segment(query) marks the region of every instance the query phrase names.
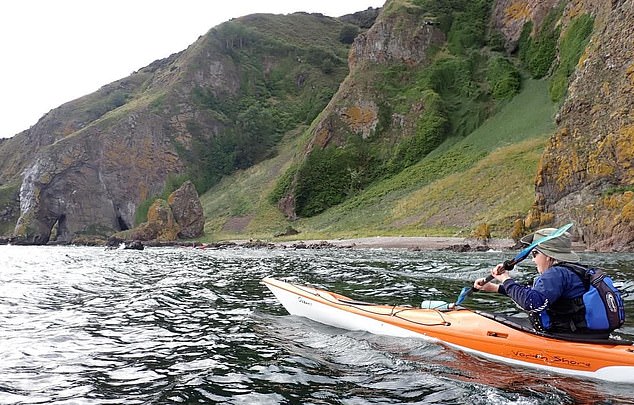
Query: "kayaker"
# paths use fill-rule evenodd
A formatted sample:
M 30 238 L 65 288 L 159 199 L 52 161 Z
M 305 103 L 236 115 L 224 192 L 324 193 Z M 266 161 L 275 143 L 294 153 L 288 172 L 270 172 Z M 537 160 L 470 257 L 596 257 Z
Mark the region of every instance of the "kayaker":
M 539 275 L 531 286 L 524 286 L 517 283 L 500 263 L 490 272 L 499 283 L 486 283 L 485 278 L 477 279 L 474 283 L 474 288 L 488 292 L 497 292 L 512 298 L 518 306 L 527 312 L 534 328 L 539 331 L 568 334 L 592 334 L 598 336 L 607 336 L 615 327 L 602 330 L 590 329 L 585 315 L 586 309 L 583 298 L 589 288 L 581 278 L 587 269 L 579 264 L 579 257 L 571 248 L 571 235 L 567 232 L 560 236 L 541 243 L 531 252 L 533 262 L 536 264 Z M 519 240 L 527 245 L 556 231 L 554 228 L 544 228 Z M 596 299 L 592 305 L 600 306 L 601 311 L 594 312 L 606 313 L 605 304 Z

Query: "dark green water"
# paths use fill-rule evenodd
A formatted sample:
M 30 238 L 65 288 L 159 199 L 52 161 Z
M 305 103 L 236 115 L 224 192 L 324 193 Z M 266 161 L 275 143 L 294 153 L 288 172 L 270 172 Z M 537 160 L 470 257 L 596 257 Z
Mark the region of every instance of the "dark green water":
M 634 386 L 573 378 L 504 365 L 421 340 L 388 337 L 340 330 L 288 315 L 259 280 L 266 276 L 287 278 L 368 301 L 416 305 L 425 299 L 455 300 L 461 288 L 487 273 L 487 269 L 512 255 L 508 252 L 471 253 L 413 252 L 402 250 L 318 250 L 250 249 L 205 250 L 185 248 L 154 248 L 143 251 L 106 250 L 98 248 L 0 246 L 0 404 L 187 404 L 210 403 L 245 404 L 523 404 L 634 403 Z M 634 338 L 634 255 L 630 254 L 581 255 L 585 262 L 605 267 L 625 293 L 629 318 L 621 334 Z M 476 293 L 464 305 L 474 308 L 508 312 L 517 311 L 507 298 Z M 535 271 L 528 262 L 514 276 L 529 283 Z

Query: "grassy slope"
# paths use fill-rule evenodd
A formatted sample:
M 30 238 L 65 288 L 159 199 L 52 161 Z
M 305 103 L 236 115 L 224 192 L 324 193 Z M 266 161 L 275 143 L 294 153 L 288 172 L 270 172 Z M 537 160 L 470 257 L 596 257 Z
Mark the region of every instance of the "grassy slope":
M 276 156 L 250 168 L 225 178 L 217 185 L 200 197 L 206 217 L 205 232 L 207 241 L 227 239 L 246 238 L 269 238 L 275 233 L 281 232 L 290 224 L 276 207 L 272 205 L 267 197 L 275 186 L 277 178 L 286 171 L 293 160 L 294 156 L 302 150 L 308 139 L 306 129 L 303 127 L 286 135 L 280 144 Z
M 525 82 L 522 92 L 477 130 L 464 139 L 450 140 L 416 165 L 394 177 L 376 184 L 343 204 L 315 217 L 290 223 L 265 198 L 274 185 L 274 179 L 290 164 L 295 153 L 301 152 L 306 136 L 288 135 L 276 157 L 227 179 L 201 197 L 207 219 L 206 229 L 207 239 L 248 238 L 270 239 L 274 233 L 282 231 L 289 225 L 301 231 L 300 237 L 306 239 L 379 235 L 435 235 L 466 234 L 479 223 L 492 224 L 495 234 L 507 236 L 513 219 L 525 215 L 534 199 L 533 183 L 538 161 L 548 136 L 554 130 L 553 117 L 556 108 L 549 99 L 546 82 L 529 80 Z M 227 222 L 230 217 L 242 218 Z

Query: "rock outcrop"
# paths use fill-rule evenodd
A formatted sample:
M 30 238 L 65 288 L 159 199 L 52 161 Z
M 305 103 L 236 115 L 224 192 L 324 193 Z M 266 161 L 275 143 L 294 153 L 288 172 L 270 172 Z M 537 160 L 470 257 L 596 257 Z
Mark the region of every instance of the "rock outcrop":
M 189 239 L 203 236 L 204 218 L 202 206 L 195 188 L 191 181 L 186 181 L 180 188 L 170 194 L 167 200 L 161 199 L 155 200 L 149 208 L 147 215 L 147 221 L 132 229 L 114 234 L 110 239 L 111 244 L 121 241 L 129 241 L 133 240 L 145 242 L 151 241 L 156 242 L 170 242 L 179 239 Z
M 22 242 L 40 244 L 49 242 L 53 226 L 57 227 L 56 242 L 71 242 L 77 235 L 88 234 L 107 236 L 121 229 L 128 229 L 133 225 L 136 206 L 151 195 L 159 192 L 167 175 L 182 170 L 183 166 L 171 142 L 164 136 L 160 136 L 162 123 L 150 114 L 137 113 L 130 116 L 128 120 L 107 129 L 92 127 L 74 135 L 71 139 L 63 139 L 44 149 L 26 171 L 20 191 L 20 208 L 21 214 L 14 231 L 15 237 Z
M 174 218 L 172 210 L 167 201 L 158 198 L 150 207 L 148 211 L 147 221 L 138 227 L 131 230 L 128 239 L 144 241 L 149 241 L 153 240 L 162 241 L 175 241 L 180 231 L 180 227 Z
M 503 35 L 505 39 L 505 47 L 510 52 L 515 50 L 518 44 L 519 39 L 525 24 L 529 22 L 533 22 L 533 34 L 540 26 L 544 19 L 554 6 L 558 4 L 560 0 L 499 0 L 495 2 L 492 18 L 492 27 Z
M 430 50 L 445 44 L 446 36 L 437 25 L 423 17 L 425 10 L 416 5 L 405 5 L 387 2 L 395 6 L 390 10 L 382 9 L 371 28 L 356 37 L 348 54 L 348 64 L 350 72 L 311 130 L 311 138 L 303 154 L 306 158 L 316 148 L 323 149 L 330 145 L 343 146 L 349 142 L 351 137 L 358 137 L 366 141 L 376 133 L 381 113 L 380 104 L 384 102 L 383 95 L 378 92 L 375 81 L 384 80 L 378 70 L 394 65 L 421 67 L 430 63 Z M 422 103 L 417 103 L 406 114 L 395 114 L 389 118 L 391 127 L 383 137 L 393 136 L 397 138 L 409 135 L 423 109 Z M 278 200 L 278 207 L 288 219 L 297 219 L 296 176 L 286 194 Z M 398 10 L 402 7 L 406 7 L 407 11 Z
M 425 22 L 424 18 L 420 15 L 424 10 L 418 12 L 406 13 L 381 13 L 375 23 L 367 32 L 359 35 L 355 40 L 349 54 L 349 65 L 351 71 L 361 64 L 384 64 L 392 62 L 400 62 L 412 65 L 425 64 L 429 59 L 429 52 L 432 47 L 442 44 L 445 40 L 445 35 L 437 25 Z
M 202 236 L 204 229 L 204 224 L 205 220 L 202 206 L 197 192 L 192 182 L 187 181 L 178 189 L 169 196 L 167 201 L 172 211 L 175 221 L 179 224 L 180 230 L 178 237 L 182 239 L 190 239 Z

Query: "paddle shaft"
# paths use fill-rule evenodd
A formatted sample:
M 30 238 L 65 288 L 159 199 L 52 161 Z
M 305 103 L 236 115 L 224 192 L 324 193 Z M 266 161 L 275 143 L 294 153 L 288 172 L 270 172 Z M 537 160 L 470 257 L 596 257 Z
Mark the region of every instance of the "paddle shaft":
M 504 261 L 503 266 L 506 271 L 508 271 L 512 270 L 517 262 L 515 259 L 510 259 L 512 260 L 508 260 Z M 462 294 L 465 298 L 470 295 L 475 291 L 479 290 L 472 286 L 469 289 L 464 295 Z M 489 274 L 485 279 L 483 284 L 482 285 L 486 284 L 490 282 L 495 278 L 493 274 Z
M 503 262 L 503 268 L 507 271 L 508 271 L 512 270 L 517 263 L 517 262 L 519 262 L 514 259 L 510 259 L 512 260 L 507 260 Z M 490 273 L 485 279 L 485 285 L 494 279 L 494 275 Z
M 515 265 L 526 259 L 533 249 L 537 247 L 540 244 L 564 234 L 572 225 L 572 223 L 563 226 L 551 234 L 533 242 L 512 259 L 503 262 L 503 267 L 507 272 L 513 269 Z M 464 287 L 455 303 L 457 305 L 461 304 L 467 296 L 471 295 L 477 289 L 473 287 Z M 492 281 L 495 276 L 491 274 L 485 278 L 483 285 Z
M 544 237 L 532 243 L 512 259 L 503 262 L 503 268 L 507 271 L 512 270 L 516 264 L 524 260 L 531 252 L 531 251 L 541 243 L 559 236 L 565 233 L 572 225 L 571 223 L 565 225 L 558 229 L 550 235 Z M 495 276 L 491 274 L 485 278 L 485 284 L 493 280 Z

